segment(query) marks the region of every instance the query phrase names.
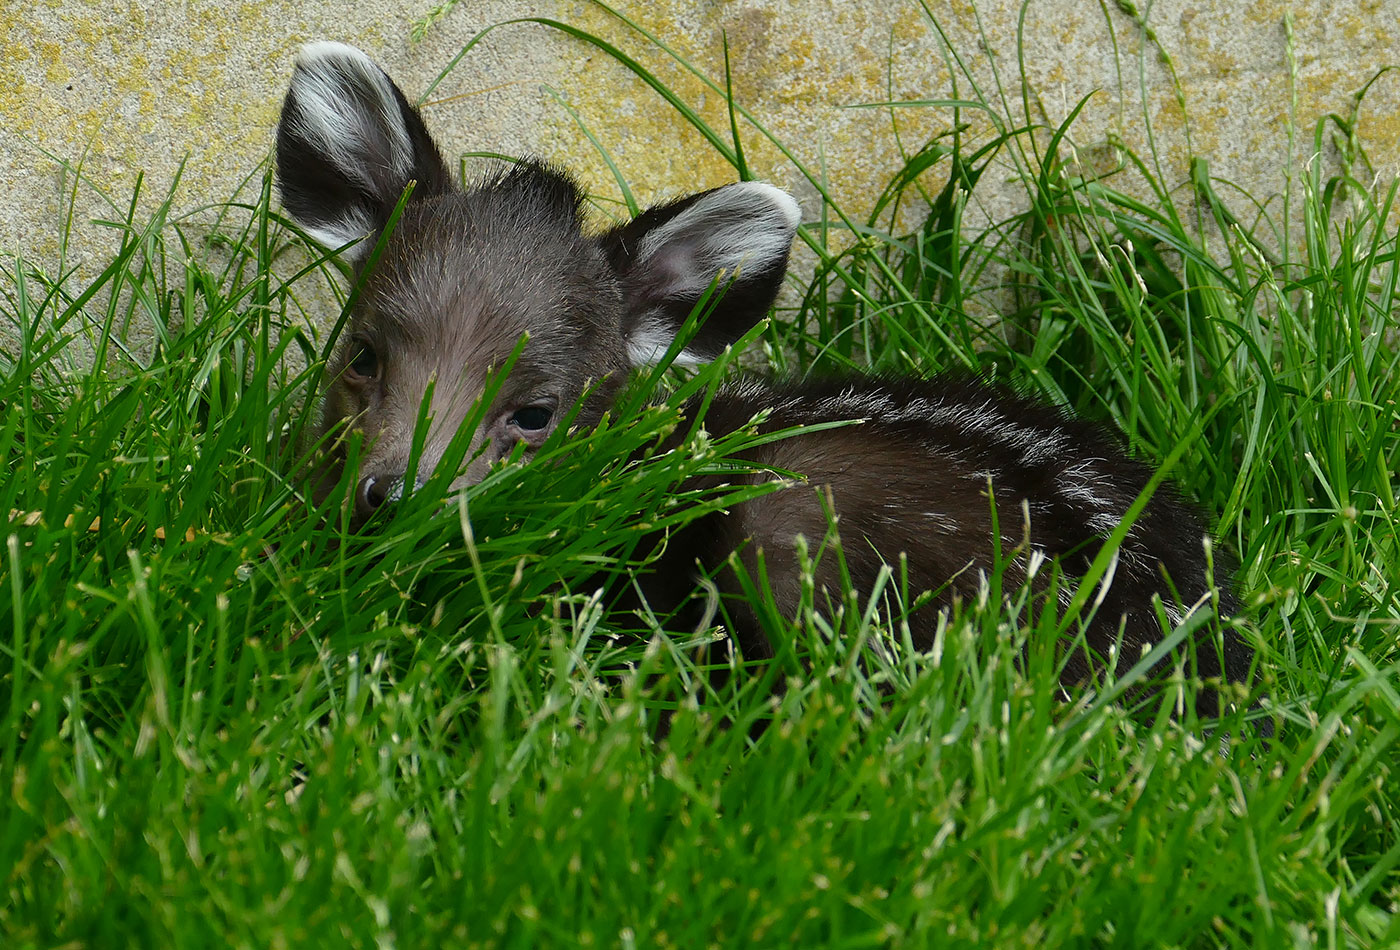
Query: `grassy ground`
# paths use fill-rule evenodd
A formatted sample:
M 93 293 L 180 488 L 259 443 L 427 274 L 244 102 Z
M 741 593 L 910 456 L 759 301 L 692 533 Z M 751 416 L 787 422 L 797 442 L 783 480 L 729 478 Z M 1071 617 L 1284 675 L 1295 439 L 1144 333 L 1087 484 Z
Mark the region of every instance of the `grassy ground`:
M 836 207 L 803 231 L 817 270 L 793 275 L 801 310 L 779 312 L 750 350 L 795 373 L 851 364 L 913 373 L 969 365 L 1120 428 L 1142 455 L 1162 461 L 1215 520 L 1249 607 L 1235 621 L 1260 648 L 1258 692 L 1280 732 L 1267 746 L 1237 723 L 1224 744 L 1156 708 L 1130 713 L 1105 689 L 1065 696 L 1056 688 L 1055 623 L 1016 591 L 965 607 L 926 656 L 900 649 L 898 622 L 846 613 L 768 619 L 791 652 L 721 681 L 697 665 L 696 633 L 617 638 L 618 629 L 657 629 L 656 618 L 608 616 L 591 592 L 598 572 L 625 573 L 646 530 L 693 517 L 717 499 L 670 499 L 668 487 L 733 446 L 701 440 L 674 456 L 625 461 L 675 422 L 671 409 L 628 407 L 615 425 L 556 449 L 559 463 L 505 470 L 462 499 L 425 490 L 371 536 L 347 539 L 313 515 L 295 471 L 328 338 L 306 332 L 308 291 L 332 281 L 325 263 L 301 271 L 261 178 L 238 200 L 185 217 L 135 215 L 130 195 L 112 203 L 119 248 L 95 280 L 72 277 L 69 261 L 0 261 L 0 310 L 15 344 L 0 351 L 1 612 L 13 625 L 0 647 L 0 929 L 6 946 L 746 946 L 1388 946 L 1400 941 L 1400 833 L 1392 778 L 1400 733 L 1395 477 L 1400 455 L 1395 195 L 1337 174 L 1295 177 L 1283 203 L 1254 205 L 1200 173 L 1181 189 L 1129 154 L 1121 174 L 1087 181 L 1058 160 L 1053 128 L 1021 133 L 994 93 L 964 87 L 997 131 L 975 141 L 951 136 L 912 150 L 876 214 L 861 220 Z M 986 226 L 967 223 L 991 161 L 1025 187 L 1024 213 Z M 927 222 L 908 234 L 889 225 L 896 205 Z M 992 307 L 1006 316 L 993 330 L 966 315 Z M 711 136 L 743 168 L 727 128 Z M 155 334 L 153 348 L 129 350 L 136 329 Z M 1166 705 L 1194 687 L 1181 676 Z M 765 134 L 736 115 L 743 136 Z

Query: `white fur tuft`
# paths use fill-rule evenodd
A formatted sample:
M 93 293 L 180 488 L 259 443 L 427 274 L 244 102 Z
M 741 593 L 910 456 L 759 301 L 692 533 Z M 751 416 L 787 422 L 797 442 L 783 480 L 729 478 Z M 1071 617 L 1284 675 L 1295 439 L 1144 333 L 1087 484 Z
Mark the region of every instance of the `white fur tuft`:
M 656 321 L 643 319 L 627 337 L 628 359 L 633 367 L 642 367 L 654 365 L 662 358 L 675 340 L 674 329 Z M 692 352 L 688 349 L 681 349 L 672 364 L 681 367 L 694 367 L 706 362 L 705 358 Z
M 766 201 L 775 213 L 782 217 L 785 228 L 790 232 L 795 231 L 801 221 L 801 209 L 796 200 L 786 192 L 772 185 L 761 182 L 741 182 L 731 186 L 728 190 L 739 190 L 741 194 L 747 194 L 757 203 Z
M 317 226 L 302 225 L 302 229 L 308 237 L 327 249 L 333 251 L 338 251 L 337 257 L 353 262 L 359 261 L 365 254 L 368 249 L 358 245 L 348 246 L 365 237 L 374 229 L 365 216 L 353 215 Z

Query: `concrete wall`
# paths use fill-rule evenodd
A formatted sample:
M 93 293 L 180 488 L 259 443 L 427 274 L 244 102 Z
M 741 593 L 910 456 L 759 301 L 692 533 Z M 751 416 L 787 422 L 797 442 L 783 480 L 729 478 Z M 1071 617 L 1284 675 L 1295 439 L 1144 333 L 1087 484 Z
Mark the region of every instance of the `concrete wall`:
M 434 6 L 433 0 L 337 2 L 167 0 L 4 0 L 0 10 L 0 248 L 52 260 L 66 224 L 64 195 L 74 181 L 46 152 L 74 163 L 121 203 L 141 172 L 148 203 L 165 194 L 182 160 L 187 160 L 177 207 L 225 199 L 268 153 L 278 106 L 296 47 L 310 39 L 335 38 L 363 46 L 415 97 L 479 29 L 517 16 L 548 16 L 607 38 L 667 80 L 716 127 L 725 127 L 722 101 L 600 6 L 560 0 L 469 0 L 458 5 L 417 43 L 410 41 L 410 25 Z M 1158 47 L 1148 44 L 1132 3 L 1032 0 L 1025 9 L 1023 62 L 1017 62 L 1018 0 L 928 0 L 954 50 L 983 83 L 997 74 L 1018 113 L 1023 90 L 1032 96 L 1032 114 L 1058 123 L 1082 97 L 1098 89 L 1074 132 L 1081 153 L 1091 157 L 1110 132 L 1141 148 L 1149 118 L 1171 182 L 1183 179 L 1187 128 L 1165 64 L 1175 67 L 1189 116 L 1190 146 L 1222 174 L 1265 198 L 1281 189 L 1291 94 L 1302 131 L 1294 159 L 1307 160 L 1317 117 L 1351 110 L 1353 95 L 1382 65 L 1400 62 L 1400 1 L 1160 0 L 1145 15 Z M 710 76 L 723 77 L 721 36 L 728 35 L 737 96 L 811 169 L 825 168 L 835 194 L 853 209 L 866 208 L 899 161 L 890 124 L 895 120 L 911 148 L 951 121 L 948 109 L 849 109 L 856 103 L 952 96 L 947 52 L 921 6 L 908 0 L 622 0 L 620 10 Z M 571 166 L 600 194 L 617 195 L 604 165 L 569 113 L 543 86 L 557 90 L 615 157 L 644 201 L 730 180 L 730 168 L 647 87 L 602 53 L 543 25 L 521 24 L 500 27 L 473 49 L 435 91 L 424 113 L 450 156 L 469 150 L 537 154 Z M 1400 71 L 1381 78 L 1369 99 L 1359 132 L 1384 177 L 1393 176 L 1400 145 Z M 750 160 L 764 176 L 798 190 L 808 216 L 819 211 L 813 193 L 776 149 L 749 133 Z M 1291 13 L 1297 84 L 1291 88 L 1284 20 Z M 104 239 L 83 225 L 73 246 L 95 253 Z M 79 202 L 79 219 L 104 213 L 99 200 L 87 194 Z

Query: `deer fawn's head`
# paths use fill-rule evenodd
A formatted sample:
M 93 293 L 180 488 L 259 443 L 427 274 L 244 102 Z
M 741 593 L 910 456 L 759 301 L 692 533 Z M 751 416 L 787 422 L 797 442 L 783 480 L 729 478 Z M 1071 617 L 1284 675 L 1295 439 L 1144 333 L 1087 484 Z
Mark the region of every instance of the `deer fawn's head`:
M 330 371 L 325 404 L 325 428 L 359 428 L 367 437 L 356 494 L 355 511 L 361 520 L 401 491 L 421 405 L 431 385 L 430 424 L 417 469 L 425 475 L 437 467 L 447 445 L 524 334 L 529 338 L 474 435 L 460 484 L 472 484 L 518 443 L 537 448 L 590 386 L 594 387 L 576 422 L 596 423 L 628 368 L 655 360 L 669 347 L 681 325 L 717 280 L 725 292 L 721 303 L 680 357 L 693 363 L 712 357 L 764 316 L 779 289 L 800 212 L 793 198 L 768 184 L 738 182 L 661 205 L 599 235 L 586 233 L 581 218 L 582 195 L 570 177 L 541 163 L 525 163 L 466 188 L 459 186 L 414 107 L 381 69 L 357 48 L 321 42 L 302 48 L 277 131 L 277 170 L 284 206 L 306 233 L 355 265 L 362 292 Z M 409 185 L 412 193 L 387 235 L 385 229 Z M 376 243 L 383 245 L 372 269 L 364 269 Z

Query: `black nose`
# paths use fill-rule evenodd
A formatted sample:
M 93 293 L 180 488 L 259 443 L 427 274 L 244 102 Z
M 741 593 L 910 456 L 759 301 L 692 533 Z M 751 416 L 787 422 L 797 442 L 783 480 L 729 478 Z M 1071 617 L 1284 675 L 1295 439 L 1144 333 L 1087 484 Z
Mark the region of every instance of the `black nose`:
M 392 483 L 392 479 L 371 475 L 367 475 L 360 480 L 357 487 L 355 501 L 356 512 L 360 519 L 367 519 L 384 504 L 388 496 Z

